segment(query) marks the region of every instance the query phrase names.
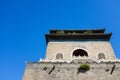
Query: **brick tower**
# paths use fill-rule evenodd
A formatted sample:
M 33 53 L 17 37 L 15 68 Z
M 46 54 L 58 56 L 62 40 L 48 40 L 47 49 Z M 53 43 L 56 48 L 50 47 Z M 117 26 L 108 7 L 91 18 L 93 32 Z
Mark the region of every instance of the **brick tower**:
M 120 62 L 115 56 L 114 52 L 110 43 L 110 38 L 112 34 L 110 33 L 104 33 L 105 31 L 105 29 L 100 29 L 98 30 L 50 30 L 50 34 L 45 34 L 47 47 L 45 59 L 40 59 L 40 61 L 38 62 L 27 62 L 25 71 L 23 76 L 23 80 L 81 80 L 119 80 L 120 77 L 116 75 L 120 75 L 120 71 L 119 73 L 120 67 Z M 84 65 L 88 65 L 86 69 Z M 84 66 L 84 68 L 81 68 L 81 66 Z M 89 70 L 88 68 L 89 66 Z M 114 75 L 113 73 L 114 71 Z

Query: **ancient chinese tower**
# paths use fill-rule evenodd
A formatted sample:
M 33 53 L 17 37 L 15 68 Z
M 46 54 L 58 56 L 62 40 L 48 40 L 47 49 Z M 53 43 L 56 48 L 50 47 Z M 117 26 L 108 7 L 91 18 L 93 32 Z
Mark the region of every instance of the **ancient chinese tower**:
M 110 40 L 112 33 L 105 33 L 105 29 L 100 29 L 98 30 L 50 30 L 50 34 L 45 34 L 47 47 L 45 59 L 40 59 L 40 61 L 38 62 L 27 62 L 25 71 L 22 80 L 119 80 L 120 78 L 120 60 L 117 59 L 110 43 Z

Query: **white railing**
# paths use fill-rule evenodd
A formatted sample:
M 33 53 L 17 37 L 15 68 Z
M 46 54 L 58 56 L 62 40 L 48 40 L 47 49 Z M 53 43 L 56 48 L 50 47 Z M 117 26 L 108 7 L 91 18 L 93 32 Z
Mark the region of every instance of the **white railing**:
M 110 60 L 112 59 L 108 60 L 102 59 L 101 60 L 97 60 L 91 57 L 74 57 L 68 60 L 62 59 L 58 59 L 60 60 L 54 59 L 50 60 L 46 58 L 47 59 L 40 59 L 39 63 L 40 62 L 65 62 L 69 63 L 73 60 L 78 59 L 91 59 L 96 62 L 98 63 L 103 62 L 120 62 L 120 59 L 116 59 Z

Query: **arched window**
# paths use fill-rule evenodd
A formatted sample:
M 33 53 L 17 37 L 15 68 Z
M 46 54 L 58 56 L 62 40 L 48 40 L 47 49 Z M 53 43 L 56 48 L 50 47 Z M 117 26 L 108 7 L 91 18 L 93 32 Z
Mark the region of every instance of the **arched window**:
M 57 53 L 56 55 L 56 59 L 63 59 L 63 57 L 62 53 Z
M 105 59 L 105 55 L 103 53 L 99 53 L 98 55 L 98 59 Z
M 88 57 L 88 53 L 84 50 L 82 49 L 78 49 L 73 52 L 73 56 L 78 57 L 79 56 L 83 57 L 84 56 Z

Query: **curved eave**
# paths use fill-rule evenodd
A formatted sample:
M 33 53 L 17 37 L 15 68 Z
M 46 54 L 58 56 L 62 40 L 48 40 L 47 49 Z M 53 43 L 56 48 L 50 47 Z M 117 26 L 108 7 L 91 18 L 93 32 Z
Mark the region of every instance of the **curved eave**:
M 104 40 L 109 41 L 112 34 L 113 33 L 110 33 L 106 34 L 75 34 L 71 35 L 65 34 L 61 35 L 57 34 L 45 34 L 47 44 L 49 41 L 56 40 L 84 40 L 82 39 L 87 40 Z

